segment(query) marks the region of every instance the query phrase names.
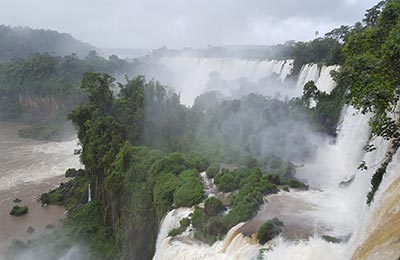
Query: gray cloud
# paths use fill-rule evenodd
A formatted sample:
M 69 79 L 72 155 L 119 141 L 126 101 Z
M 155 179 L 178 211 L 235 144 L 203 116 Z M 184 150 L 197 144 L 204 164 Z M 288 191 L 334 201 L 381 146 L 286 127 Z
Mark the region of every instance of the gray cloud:
M 315 30 L 324 33 L 335 27 L 345 24 L 351 24 L 362 19 L 365 11 L 380 0 L 234 0 L 98 0 L 72 0 L 66 1 L 44 0 L 39 1 L 25 0 L 14 0 L 0 2 L 0 24 L 29 26 L 35 28 L 48 28 L 70 33 L 76 37 L 100 47 L 136 47 L 155 48 L 165 45 L 169 47 L 182 47 L 186 46 L 203 47 L 209 44 L 217 45 L 224 44 L 270 44 L 283 42 L 290 39 L 305 40 L 313 38 Z

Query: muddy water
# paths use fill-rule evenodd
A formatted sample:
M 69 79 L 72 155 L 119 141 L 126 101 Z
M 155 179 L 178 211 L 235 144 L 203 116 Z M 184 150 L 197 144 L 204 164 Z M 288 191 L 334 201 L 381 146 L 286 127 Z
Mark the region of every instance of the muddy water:
M 60 219 L 65 218 L 64 207 L 54 206 L 42 207 L 37 199 L 42 193 L 54 188 L 61 182 L 66 181 L 63 176 L 66 169 L 72 167 L 80 167 L 79 158 L 73 152 L 76 145 L 76 141 L 64 142 L 49 142 L 20 138 L 18 136 L 18 130 L 26 126 L 20 124 L 0 122 L 0 254 L 5 250 L 13 239 L 27 240 L 35 237 L 44 232 L 50 232 L 50 230 L 45 228 L 49 224 L 56 226 L 60 225 Z M 16 198 L 23 200 L 18 205 L 25 205 L 29 206 L 29 210 L 28 214 L 20 217 L 14 217 L 8 214 L 12 207 L 17 204 L 12 201 Z M 31 234 L 27 233 L 28 226 L 34 227 L 35 232 Z

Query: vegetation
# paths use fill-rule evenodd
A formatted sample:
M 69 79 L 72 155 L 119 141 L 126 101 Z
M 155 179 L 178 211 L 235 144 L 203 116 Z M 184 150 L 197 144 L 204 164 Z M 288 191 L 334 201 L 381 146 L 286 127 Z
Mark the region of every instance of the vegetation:
M 168 236 L 174 237 L 183 233 L 190 224 L 190 219 L 188 218 L 184 218 L 180 220 L 180 226 L 177 228 L 172 229 L 168 234 Z
M 13 216 L 20 216 L 24 215 L 28 213 L 28 206 L 19 206 L 17 205 L 13 207 L 9 214 Z
M 206 216 L 216 216 L 220 214 L 221 212 L 225 210 L 225 207 L 222 202 L 218 199 L 214 197 L 209 197 L 211 198 L 206 199 L 204 203 L 204 212 Z
M 213 163 L 215 164 L 212 164 L 207 168 L 206 173 L 207 177 L 211 179 L 215 177 L 219 171 L 220 169 L 219 165 L 217 163 Z
M 264 244 L 275 237 L 276 236 L 283 232 L 284 224 L 279 219 L 275 218 L 269 220 L 262 225 L 261 226 L 258 230 L 257 233 L 257 240 L 258 238 L 260 244 Z
M 43 52 L 53 53 L 57 55 L 67 55 L 74 53 L 82 57 L 86 55 L 89 51 L 94 49 L 94 47 L 88 44 L 75 39 L 71 35 L 50 30 L 35 30 L 28 27 L 13 27 L 2 25 L 0 25 L 0 61 L 4 61 L 16 59 L 21 59 L 29 57 L 32 53 L 45 53 Z

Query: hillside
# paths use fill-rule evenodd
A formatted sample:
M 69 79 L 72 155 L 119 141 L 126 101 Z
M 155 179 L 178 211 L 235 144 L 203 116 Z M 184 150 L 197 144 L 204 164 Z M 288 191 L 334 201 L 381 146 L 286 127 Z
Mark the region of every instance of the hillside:
M 81 57 L 87 55 L 89 51 L 95 49 L 91 44 L 85 43 L 74 38 L 69 34 L 65 33 L 61 33 L 52 30 L 36 29 L 32 29 L 28 27 L 15 27 L 0 25 L 0 61 L 5 61 L 20 58 L 26 58 L 32 54 L 38 52 L 42 53 L 46 52 L 62 56 L 68 55 L 74 53 Z

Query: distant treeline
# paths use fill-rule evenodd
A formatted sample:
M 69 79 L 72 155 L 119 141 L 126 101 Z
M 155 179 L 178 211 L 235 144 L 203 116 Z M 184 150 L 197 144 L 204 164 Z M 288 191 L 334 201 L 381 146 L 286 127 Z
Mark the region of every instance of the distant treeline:
M 60 33 L 56 31 L 42 29 L 38 30 L 32 29 L 28 27 L 15 27 L 0 25 L 0 61 L 10 60 L 20 58 L 27 58 L 32 54 L 37 52 L 42 53 L 47 52 L 56 55 L 64 56 L 73 53 L 77 54 L 79 57 L 83 57 L 91 50 L 96 49 L 92 45 L 83 42 L 74 38 L 69 34 L 64 33 Z
M 26 119 L 29 121 L 35 121 L 58 115 L 60 113 L 65 115 L 71 108 L 85 99 L 85 95 L 79 89 L 80 82 L 84 73 L 94 71 L 108 73 L 115 76 L 128 74 L 134 70 L 136 63 L 120 59 L 114 55 L 110 56 L 108 60 L 97 55 L 95 51 L 91 51 L 82 59 L 75 54 L 68 55 L 64 57 L 58 56 L 54 56 L 48 53 L 36 53 L 25 59 L 18 59 L 11 61 L 0 63 L 0 120 L 15 120 Z

